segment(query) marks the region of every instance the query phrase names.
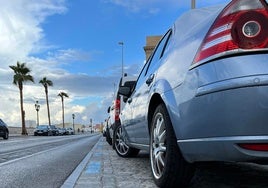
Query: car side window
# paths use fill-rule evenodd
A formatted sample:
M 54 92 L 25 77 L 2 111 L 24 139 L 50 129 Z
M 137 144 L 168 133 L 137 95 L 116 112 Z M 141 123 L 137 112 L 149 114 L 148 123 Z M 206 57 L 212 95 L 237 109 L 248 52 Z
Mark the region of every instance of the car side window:
M 145 75 L 146 75 L 150 68 L 151 67 L 155 65 L 163 55 L 167 46 L 168 42 L 172 32 L 171 28 L 164 36 L 161 40 L 158 45 L 154 51 L 149 63 L 149 65 L 146 71 Z
M 164 36 L 161 40 L 156 48 L 153 52 L 150 57 L 147 61 L 143 67 L 143 68 L 137 80 L 137 82 L 135 86 L 135 90 L 141 86 L 144 81 L 145 77 L 146 76 L 149 69 L 152 65 L 153 64 L 159 60 L 163 55 L 164 51 L 165 50 L 169 39 L 171 34 L 171 28 Z
M 151 56 L 147 61 L 143 67 L 141 72 L 138 77 L 137 81 L 134 88 L 134 92 L 136 89 L 137 88 L 139 88 L 143 81 L 145 76 L 146 70 L 147 72 L 147 68 L 149 64 L 149 63 Z

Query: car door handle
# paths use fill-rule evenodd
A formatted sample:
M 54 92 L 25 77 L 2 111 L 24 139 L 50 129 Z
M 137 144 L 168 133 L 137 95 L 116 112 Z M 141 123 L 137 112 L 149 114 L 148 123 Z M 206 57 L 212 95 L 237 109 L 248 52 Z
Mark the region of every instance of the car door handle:
M 148 86 L 153 82 L 154 76 L 154 74 L 151 74 L 147 80 L 146 79 L 146 83 Z
M 128 98 L 127 102 L 130 103 L 132 102 L 132 98 Z

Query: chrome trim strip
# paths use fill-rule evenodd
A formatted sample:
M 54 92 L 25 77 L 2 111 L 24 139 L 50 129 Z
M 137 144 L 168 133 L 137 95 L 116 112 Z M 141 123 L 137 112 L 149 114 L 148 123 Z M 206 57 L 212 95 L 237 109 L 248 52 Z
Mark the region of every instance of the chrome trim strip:
M 129 143 L 129 145 L 134 146 L 136 148 L 141 148 L 145 150 L 149 150 L 150 146 L 149 145 L 134 143 Z
M 178 145 L 179 144 L 182 143 L 199 142 L 217 142 L 221 141 L 226 142 L 224 141 L 239 142 L 247 142 L 254 141 L 252 142 L 261 141 L 268 141 L 268 136 L 231 136 L 227 137 L 220 137 L 202 138 L 193 139 L 177 140 Z

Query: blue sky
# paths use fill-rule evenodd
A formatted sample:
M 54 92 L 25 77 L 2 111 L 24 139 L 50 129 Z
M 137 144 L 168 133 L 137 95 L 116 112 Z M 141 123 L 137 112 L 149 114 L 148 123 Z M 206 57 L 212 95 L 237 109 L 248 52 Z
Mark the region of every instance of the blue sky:
M 121 47 L 117 42 L 124 41 L 124 70 L 130 75 L 137 75 L 145 60 L 145 55 L 143 48 L 146 43 L 146 36 L 164 34 L 179 16 L 190 9 L 191 1 L 181 0 L 55 0 L 13 0 L 1 2 L 0 13 L 0 40 L 1 44 L 0 51 L 0 98 L 1 102 L 0 109 L 0 117 L 11 126 L 20 126 L 19 90 L 12 82 L 13 73 L 8 66 L 15 65 L 17 61 L 24 62 L 32 71 L 31 73 L 35 79 L 35 83 L 27 83 L 24 87 L 24 106 L 26 114 L 26 120 L 36 120 L 36 112 L 34 106 L 36 99 L 41 104 L 40 113 L 40 124 L 48 124 L 45 101 L 44 88 L 38 83 L 41 78 L 45 76 L 54 82 L 54 86 L 49 88 L 49 97 L 52 123 L 56 124 L 61 123 L 61 107 L 60 98 L 56 95 L 61 91 L 68 93 L 70 97 L 65 100 L 65 122 L 72 122 L 71 114 L 76 113 L 76 123 L 87 125 L 92 117 L 94 123 L 102 123 L 107 116 L 106 110 L 112 102 L 114 90 L 114 84 L 118 83 L 121 73 Z M 227 0 L 215 0 L 211 1 L 197 0 L 196 4 L 197 8 L 230 2 Z

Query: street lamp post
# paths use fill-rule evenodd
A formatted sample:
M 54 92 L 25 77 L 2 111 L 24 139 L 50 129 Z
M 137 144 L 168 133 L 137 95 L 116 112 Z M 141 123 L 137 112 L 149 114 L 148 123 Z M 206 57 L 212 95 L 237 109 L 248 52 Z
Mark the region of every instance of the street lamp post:
M 195 0 L 191 0 L 191 9 L 195 9 L 196 4 Z
M 75 133 L 75 129 L 74 124 L 75 114 L 72 114 L 73 121 L 73 125 L 74 135 Z
M 92 118 L 90 120 L 91 129 L 91 133 L 93 133 L 93 129 Z
M 121 59 L 122 63 L 122 79 L 124 75 L 124 60 L 123 56 L 124 58 L 123 53 L 123 49 L 124 43 L 122 42 L 117 43 L 120 45 L 121 45 L 122 49 Z
M 39 114 L 38 113 L 40 109 L 40 104 L 39 106 L 38 101 L 36 101 L 35 106 L 35 108 L 37 112 L 37 126 L 39 126 Z

